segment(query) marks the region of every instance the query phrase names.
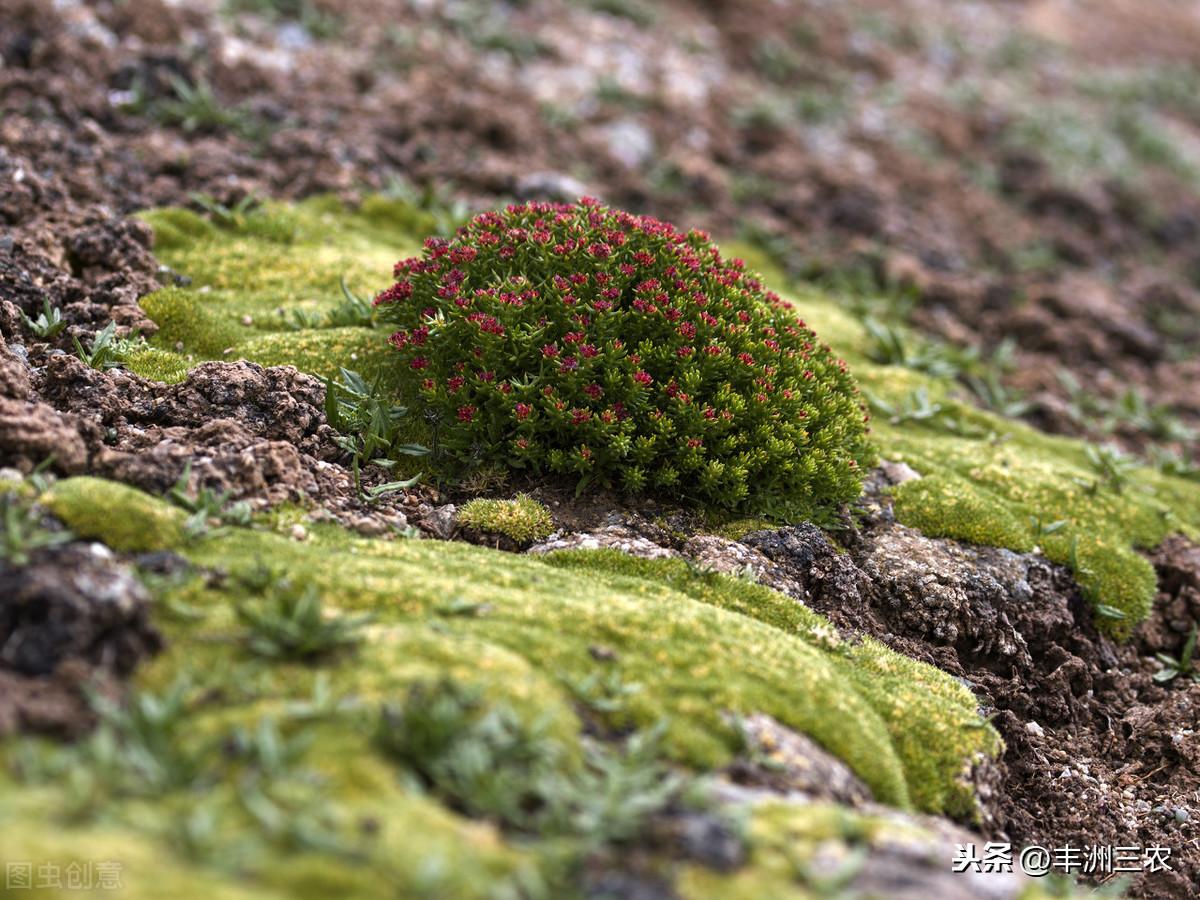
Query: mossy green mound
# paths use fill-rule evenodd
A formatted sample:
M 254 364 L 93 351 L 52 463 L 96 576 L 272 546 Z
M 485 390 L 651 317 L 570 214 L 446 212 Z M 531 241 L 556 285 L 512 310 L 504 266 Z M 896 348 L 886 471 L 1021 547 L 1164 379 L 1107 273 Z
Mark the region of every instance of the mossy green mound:
M 0 747 L 9 762 L 34 758 L 44 778 L 1 776 L 0 823 L 12 859 L 124 859 L 124 881 L 131 894 L 151 896 L 173 884 L 187 897 L 201 884 L 210 896 L 238 897 L 248 878 L 260 896 L 540 896 L 536 885 L 553 883 L 560 847 L 507 836 L 492 825 L 464 818 L 417 788 L 373 744 L 369 713 L 419 682 L 446 677 L 473 686 L 548 728 L 568 749 L 579 745 L 581 707 L 624 728 L 665 723 L 663 751 L 678 764 L 703 772 L 727 763 L 740 746 L 733 716 L 761 711 L 810 736 L 847 763 L 884 803 L 970 816 L 975 802 L 963 776 L 974 761 L 998 750 L 999 738 L 978 716 L 971 694 L 944 674 L 871 643 L 845 644 L 824 619 L 769 589 L 728 577 L 695 572 L 676 561 L 642 562 L 612 553 L 563 553 L 541 560 L 458 543 L 364 540 L 334 526 L 315 525 L 304 542 L 259 525 L 189 538 L 179 530 L 181 515 L 163 502 L 127 487 L 89 477 L 59 482 L 42 500 L 80 536 L 108 538 L 114 519 L 127 523 L 120 544 L 128 552 L 169 547 L 212 573 L 153 582 L 169 649 L 138 673 L 139 690 L 160 698 L 185 691 L 187 725 L 173 740 L 170 758 L 217 774 L 198 787 L 160 786 L 109 797 L 101 788 L 112 770 L 102 753 L 82 757 L 22 739 Z M 371 612 L 359 649 L 318 666 L 276 662 L 253 655 L 240 635 L 237 605 L 266 578 L 282 576 L 319 590 L 330 614 Z M 230 734 L 260 735 L 282 773 L 268 784 L 250 763 L 228 764 Z M 689 897 L 725 896 L 724 881 L 687 878 Z M 71 763 L 55 770 L 59 754 Z
M 872 644 L 843 645 L 826 621 L 771 590 L 718 575 L 690 581 L 676 565 L 641 564 L 618 554 L 568 555 L 545 562 L 459 543 L 359 540 L 334 527 L 317 527 L 304 543 L 268 531 L 237 529 L 174 545 L 193 562 L 227 572 L 227 585 L 215 588 L 196 581 L 169 589 L 169 601 L 208 611 L 205 628 L 234 622 L 230 602 L 265 563 L 303 584 L 315 585 L 332 608 L 375 613 L 373 646 L 396 641 L 393 624 L 409 635 L 417 623 L 435 622 L 438 647 L 449 635 L 502 647 L 563 688 L 597 670 L 591 648 L 599 641 L 618 656 L 604 674 L 645 686 L 629 703 L 629 721 L 645 727 L 668 717 L 666 745 L 671 756 L 688 765 L 709 769 L 727 762 L 737 746 L 736 731 L 723 714 L 765 712 L 813 737 L 848 763 L 887 802 L 968 815 L 972 800 L 958 776 L 975 754 L 996 749 L 994 732 L 980 728 L 973 697 L 950 677 Z M 128 487 L 87 477 L 60 482 L 44 500 L 79 536 L 101 537 L 108 523 L 94 511 L 119 509 L 124 520 L 152 531 L 166 505 Z M 189 635 L 186 646 L 177 642 L 170 654 L 197 671 L 221 671 L 237 664 L 239 650 Z M 902 717 L 945 736 L 961 731 L 940 768 L 895 748 L 908 740 Z M 355 677 L 380 677 L 370 665 L 351 667 Z M 278 670 L 266 666 L 261 677 L 276 679 Z M 161 685 L 162 674 L 146 676 Z
M 246 359 L 266 365 L 292 364 L 306 371 L 332 378 L 341 364 L 372 378 L 383 373 L 387 332 L 340 324 L 336 312 L 348 302 L 342 287 L 368 298 L 386 284 L 395 258 L 418 247 L 420 236 L 434 225 L 432 218 L 399 201 L 371 198 L 352 214 L 333 198 L 315 198 L 293 206 L 268 203 L 250 212 L 215 223 L 191 211 L 174 208 L 155 210 L 142 215 L 156 232 L 155 252 L 161 261 L 187 280 L 185 286 L 170 286 L 142 300 L 144 308 L 160 328 L 149 349 L 126 361 L 133 371 L 162 380 L 181 380 L 188 365 L 211 359 Z
M 484 499 L 480 498 L 469 501 L 458 511 L 457 520 L 459 524 L 483 533 L 501 534 L 520 544 L 526 544 L 548 537 L 553 532 L 553 521 L 550 512 L 544 505 L 524 493 L 511 500 Z
M 1084 592 L 1098 612 L 1100 624 L 1117 636 L 1125 635 L 1148 614 L 1154 598 L 1156 581 L 1152 565 L 1136 551 L 1153 548 L 1172 532 L 1200 535 L 1200 484 L 1143 466 L 1133 467 L 1119 484 L 1106 477 L 1089 456 L 1089 445 L 1081 441 L 1046 435 L 1024 424 L 976 408 L 954 398 L 945 383 L 905 371 L 920 381 L 943 410 L 938 416 L 915 422 L 877 421 L 875 432 L 885 457 L 908 463 L 925 477 L 904 483 L 894 490 L 897 519 L 926 533 L 1022 551 L 1038 547 L 1053 561 L 1070 567 Z M 892 381 L 892 367 L 867 367 L 863 380 L 873 391 L 896 398 L 905 392 Z
M 546 557 L 550 565 L 593 574 L 612 586 L 651 584 L 666 593 L 679 592 L 701 603 L 748 617 L 823 650 L 839 682 L 856 693 L 881 719 L 905 774 L 912 802 L 919 808 L 945 810 L 960 816 L 969 813 L 972 795 L 961 780 L 964 760 L 974 759 L 985 748 L 997 748 L 992 735 L 979 730 L 975 698 L 962 684 L 936 669 L 903 656 L 868 638 L 856 643 L 843 641 L 825 618 L 780 593 L 760 585 L 710 572 L 700 572 L 681 559 L 643 560 L 610 550 L 557 552 Z

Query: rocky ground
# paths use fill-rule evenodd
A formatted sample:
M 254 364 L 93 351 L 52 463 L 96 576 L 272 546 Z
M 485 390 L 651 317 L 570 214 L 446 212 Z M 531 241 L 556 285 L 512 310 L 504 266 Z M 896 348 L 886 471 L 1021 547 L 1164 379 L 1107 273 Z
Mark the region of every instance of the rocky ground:
M 437 228 L 451 228 L 464 212 L 515 197 L 571 198 L 586 193 L 742 241 L 780 276 L 817 288 L 877 328 L 914 329 L 906 359 L 875 340 L 871 360 L 935 373 L 970 403 L 1054 434 L 1114 443 L 1173 475 L 1195 477 L 1200 406 L 1200 123 L 1194 55 L 1200 16 L 1175 3 L 881 3 L 393 2 L 383 0 L 0 2 L 0 466 L 41 480 L 93 475 L 162 496 L 186 474 L 192 488 L 224 492 L 259 516 L 304 505 L 307 517 L 285 525 L 294 539 L 331 522 L 375 538 L 414 528 L 431 538 L 503 543 L 455 526 L 455 508 L 477 493 L 504 495 L 511 485 L 417 486 L 368 503 L 327 420 L 323 382 L 294 368 L 198 358 L 182 380 L 156 381 L 127 368 L 90 368 L 76 351 L 114 321 L 116 339 L 154 338 L 163 326 L 139 302 L 162 287 L 187 287 L 194 273 L 170 268 L 141 209 L 184 205 L 220 224 L 265 201 L 332 193 L 350 205 L 381 192 L 410 205 Z M 639 558 L 674 559 L 756 580 L 824 615 L 845 639 L 869 636 L 964 683 L 1004 742 L 1004 753 L 971 775 L 981 804 L 978 821 L 928 820 L 947 848 L 968 833 L 979 842 L 1172 847 L 1174 871 L 1139 874 L 1123 886 L 1135 897 L 1191 897 L 1200 889 L 1200 749 L 1194 729 L 1200 686 L 1185 677 L 1160 684 L 1155 653 L 1179 655 L 1200 611 L 1200 548 L 1182 533 L 1144 550 L 1159 585 L 1152 615 L 1124 642 L 1102 634 L 1070 569 L 1043 556 L 927 536 L 896 520 L 889 491 L 919 472 L 886 462 L 847 529 L 829 533 L 805 524 L 726 535 L 682 511 L 522 483 L 551 508 L 557 532 L 530 552 L 613 547 Z M 0 732 L 81 738 L 96 724 L 83 684 L 118 699 L 140 665 L 171 646 L 154 614 L 156 585 L 197 566 L 219 581 L 222 565 L 188 562 L 175 546 L 130 550 L 99 533 L 0 564 Z M 871 793 L 844 763 L 764 713 L 750 730 L 795 766 L 761 767 L 750 752 L 725 769 L 725 791 L 795 793 L 883 816 Z M 855 890 L 898 896 L 979 896 L 985 885 L 948 879 L 949 855 L 931 861 L 902 847 L 879 852 L 852 878 Z M 591 874 L 594 896 L 672 896 L 677 887 L 607 863 Z M 65 324 L 51 335 L 28 324 L 53 308 Z M 712 840 L 698 854 L 720 870 L 721 844 Z M 55 534 L 62 522 L 39 507 L 39 526 Z

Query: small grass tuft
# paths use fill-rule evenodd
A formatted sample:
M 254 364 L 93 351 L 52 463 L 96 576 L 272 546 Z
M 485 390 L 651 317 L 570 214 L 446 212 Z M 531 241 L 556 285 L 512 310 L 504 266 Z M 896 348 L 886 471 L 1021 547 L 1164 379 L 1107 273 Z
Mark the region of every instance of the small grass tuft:
M 263 599 L 243 602 L 236 607 L 237 618 L 248 627 L 244 641 L 251 652 L 266 659 L 311 663 L 328 659 L 357 645 L 362 639 L 361 631 L 373 618 L 369 615 L 327 614 L 321 594 L 317 588 L 310 584 L 297 587 L 285 580 L 273 584 Z
M 34 336 L 44 340 L 50 339 L 56 336 L 66 327 L 66 323 L 62 318 L 60 309 L 51 305 L 49 298 L 44 298 L 41 312 L 36 319 L 31 319 L 22 312 L 21 317 L 23 324 Z
M 15 566 L 22 566 L 29 563 L 33 554 L 38 550 L 63 544 L 74 538 L 69 531 L 47 527 L 44 511 L 12 490 L 2 490 L 0 494 L 0 560 Z
M 126 354 L 130 352 L 139 343 L 133 338 L 120 339 L 115 336 L 116 322 L 110 321 L 103 329 L 93 335 L 86 350 L 77 336 L 73 339 L 77 354 L 82 361 L 92 369 L 108 369 L 120 367 Z
M 1197 624 L 1193 624 L 1179 657 L 1175 657 L 1165 653 L 1158 653 L 1155 658 L 1162 664 L 1162 668 L 1152 676 L 1157 683 L 1168 683 L 1180 676 L 1190 676 L 1193 681 L 1200 682 L 1200 667 L 1195 666 L 1194 655 L 1197 642 L 1198 630 Z
M 194 536 L 205 534 L 213 521 L 228 525 L 249 525 L 251 518 L 251 508 L 246 501 L 230 502 L 228 492 L 218 491 L 205 487 L 193 494 L 190 489 L 191 471 L 191 460 L 188 459 L 179 478 L 166 495 L 167 501 L 191 514 L 183 525 L 188 534 Z

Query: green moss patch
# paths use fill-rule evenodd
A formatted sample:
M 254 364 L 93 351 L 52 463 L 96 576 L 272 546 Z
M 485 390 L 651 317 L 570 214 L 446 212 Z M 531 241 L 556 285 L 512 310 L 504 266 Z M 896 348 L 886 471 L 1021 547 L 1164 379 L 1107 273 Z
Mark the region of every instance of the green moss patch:
M 554 526 L 550 512 L 544 505 L 524 493 L 511 500 L 477 499 L 469 501 L 458 511 L 457 518 L 459 524 L 479 532 L 505 535 L 518 544 L 526 544 L 543 539 L 551 534 Z
M 883 458 L 907 463 L 923 476 L 894 489 L 896 518 L 924 533 L 1025 552 L 1039 546 L 1052 561 L 1069 566 L 1090 602 L 1100 612 L 1099 621 L 1113 635 L 1124 635 L 1149 612 L 1155 593 L 1154 569 L 1137 551 L 1154 547 L 1172 532 L 1200 536 L 1200 482 L 1168 475 L 1146 466 L 1135 466 L 1124 475 L 1123 483 L 1114 482 L 1089 458 L 1087 442 L 1043 434 L 1021 422 L 999 416 L 961 400 L 952 382 L 899 366 L 874 364 L 867 357 L 869 337 L 865 329 L 827 296 L 806 293 L 800 304 L 821 335 L 830 334 L 876 407 L 872 433 Z M 913 418 L 884 411 L 919 404 L 921 391 L 937 413 Z
M 399 201 L 371 198 L 352 211 L 333 198 L 316 198 L 292 206 L 270 203 L 217 224 L 188 210 L 171 208 L 145 212 L 142 217 L 156 230 L 155 255 L 186 281 L 144 298 L 141 305 L 161 329 L 151 342 L 152 350 L 132 356 L 126 364 L 140 374 L 161 380 L 177 380 L 190 364 L 211 359 L 246 359 L 266 365 L 292 364 L 305 371 L 332 377 L 341 364 L 373 377 L 378 374 L 387 333 L 367 327 L 339 326 L 329 316 L 347 301 L 341 285 L 368 299 L 388 283 L 394 261 L 414 249 L 433 226 L 432 218 Z
M 988 433 L 970 437 L 939 430 L 938 423 L 881 424 L 877 430 L 887 456 L 908 463 L 925 477 L 902 484 L 895 492 L 897 518 L 927 533 L 1024 551 L 1038 545 L 1051 560 L 1070 566 L 1089 600 L 1101 613 L 1101 621 L 1114 634 L 1123 635 L 1148 614 L 1156 590 L 1152 566 L 1136 550 L 1153 547 L 1176 530 L 1195 535 L 1200 527 L 1200 484 L 1166 476 L 1146 467 L 1136 468 L 1121 489 L 1106 483 L 1090 463 L 1081 442 L 1045 436 L 1026 426 L 945 400 L 944 406 L 964 422 L 981 421 Z
M 100 540 L 120 552 L 140 553 L 171 549 L 183 543 L 186 513 L 136 489 L 114 482 L 83 478 L 61 482 L 40 498 L 40 502 L 65 521 L 67 517 L 78 524 L 78 535 Z
M 841 640 L 827 619 L 780 593 L 758 584 L 710 572 L 702 572 L 680 559 L 647 560 L 630 557 L 615 550 L 558 552 L 546 556 L 547 563 L 570 570 L 591 573 L 618 587 L 632 579 L 664 591 L 678 591 L 701 603 L 761 622 L 822 650 L 838 681 L 864 701 L 880 718 L 896 752 L 913 803 L 920 808 L 946 811 L 960 816 L 969 814 L 975 800 L 962 779 L 964 761 L 997 750 L 998 742 L 990 729 L 980 729 L 976 701 L 971 692 L 945 673 L 902 656 L 869 639 L 854 643 Z
M 632 724 L 647 726 L 668 718 L 667 745 L 670 755 L 690 766 L 709 768 L 728 762 L 737 746 L 736 732 L 724 714 L 765 712 L 811 736 L 845 760 L 886 802 L 968 814 L 972 799 L 957 777 L 972 755 L 996 749 L 994 732 L 980 728 L 971 695 L 942 674 L 872 645 L 841 646 L 825 621 L 768 589 L 722 577 L 700 584 L 654 568 L 626 571 L 624 556 L 566 557 L 553 565 L 459 543 L 359 540 L 336 529 L 317 528 L 305 543 L 267 532 L 241 529 L 175 545 L 188 558 L 228 573 L 226 587 L 191 584 L 173 591 L 171 598 L 190 607 L 213 610 L 213 627 L 230 616 L 229 602 L 266 561 L 295 580 L 318 587 L 328 607 L 375 613 L 379 640 L 398 624 L 409 634 L 415 622 L 436 622 L 439 646 L 448 635 L 510 651 L 564 690 L 597 671 L 591 648 L 598 643 L 611 648 L 618 658 L 603 675 L 643 686 L 626 711 Z M 80 477 L 59 483 L 48 502 L 78 535 L 100 537 L 107 527 L 91 510 L 120 508 L 133 529 L 157 523 L 159 501 L 105 481 Z M 918 730 L 963 738 L 944 742 L 946 758 L 928 763 L 896 747 L 905 743 L 903 716 Z M 200 648 L 175 649 L 187 666 L 215 672 L 235 665 L 236 650 L 200 641 Z M 238 685 L 275 684 L 275 669 L 255 678 L 238 678 Z M 586 574 L 563 570 L 568 563 L 589 566 Z
M 844 643 L 822 617 L 769 589 L 739 579 L 693 571 L 679 561 L 644 562 L 610 552 L 517 556 L 462 543 L 368 540 L 331 525 L 314 525 L 303 542 L 267 527 L 228 529 L 189 539 L 180 531 L 179 513 L 153 497 L 101 479 L 75 478 L 59 482 L 43 500 L 78 535 L 113 540 L 112 522 L 123 522 L 118 545 L 124 550 L 173 549 L 210 573 L 154 581 L 168 650 L 138 673 L 138 689 L 162 699 L 185 686 L 186 724 L 172 758 L 226 772 L 202 792 L 174 787 L 98 800 L 107 769 L 97 757 L 58 772 L 33 740 L 0 745 L 0 758 L 41 758 L 43 778 L 0 776 L 0 826 L 15 839 L 6 849 L 18 858 L 92 859 L 94 854 L 131 861 L 126 881 L 136 896 L 173 883 L 215 884 L 211 895 L 238 897 L 235 878 L 251 878 L 262 896 L 488 896 L 536 883 L 557 865 L 556 846 L 508 838 L 493 826 L 458 815 L 404 777 L 372 740 L 372 713 L 416 684 L 444 678 L 478 689 L 555 736 L 569 752 L 579 744 L 581 710 L 621 727 L 664 727 L 663 753 L 685 767 L 704 772 L 723 765 L 740 749 L 735 716 L 762 712 L 811 737 L 848 764 L 886 804 L 970 816 L 975 802 L 963 776 L 973 760 L 999 750 L 999 736 L 979 718 L 971 694 L 946 675 L 870 642 Z M 329 615 L 371 613 L 358 648 L 318 665 L 270 661 L 249 652 L 237 606 L 273 579 L 318 589 Z M 240 764 L 218 756 L 262 732 L 273 751 Z M 692 896 L 725 896 L 716 884 Z M 264 782 L 264 767 L 281 770 Z

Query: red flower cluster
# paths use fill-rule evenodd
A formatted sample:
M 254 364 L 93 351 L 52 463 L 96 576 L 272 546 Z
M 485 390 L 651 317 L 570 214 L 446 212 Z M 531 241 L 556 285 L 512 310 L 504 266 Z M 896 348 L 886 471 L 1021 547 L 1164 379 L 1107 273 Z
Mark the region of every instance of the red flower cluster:
M 871 457 L 861 400 L 845 366 L 790 309 L 738 260 L 726 260 L 703 232 L 682 232 L 667 222 L 609 209 L 586 197 L 577 204 L 526 203 L 478 215 L 451 240 L 428 239 L 423 255 L 396 264 L 396 283 L 375 298 L 382 318 L 398 326 L 390 341 L 408 367 L 422 372 L 418 399 L 438 424 L 440 464 L 448 468 L 499 462 L 540 471 L 573 472 L 586 481 L 618 482 L 629 490 L 660 489 L 710 505 L 772 511 L 809 511 L 841 503 L 857 495 L 861 470 Z

